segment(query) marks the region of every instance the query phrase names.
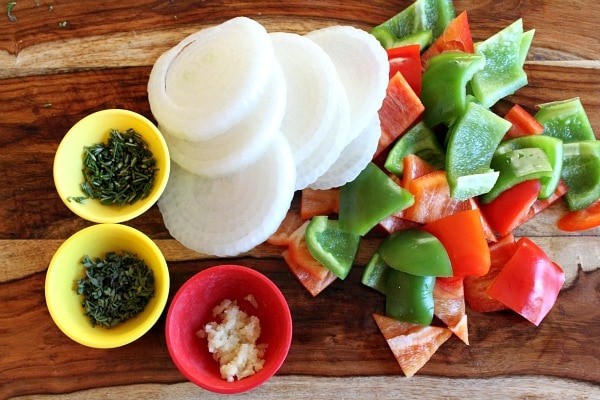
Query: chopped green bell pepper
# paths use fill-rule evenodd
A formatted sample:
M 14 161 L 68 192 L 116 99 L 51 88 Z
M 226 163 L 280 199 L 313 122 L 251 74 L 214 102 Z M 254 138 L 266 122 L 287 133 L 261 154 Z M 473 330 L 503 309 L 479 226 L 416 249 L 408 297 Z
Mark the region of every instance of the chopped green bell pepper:
M 392 214 L 409 207 L 415 202 L 412 194 L 400 186 L 375 164 L 371 162 L 355 179 L 340 188 L 340 200 L 338 217 L 340 228 L 354 234 L 364 235 L 382 220 Z
M 307 246 L 309 251 L 313 257 L 327 268 L 334 274 L 341 279 L 345 279 L 349 273 L 353 265 L 358 249 L 360 241 L 360 236 L 340 229 L 339 224 L 337 220 L 331 220 L 326 216 L 316 216 L 311 219 L 306 229 L 305 237 Z
M 467 85 L 476 72 L 484 68 L 486 61 L 483 55 L 466 53 L 459 51 L 446 51 L 431 58 L 422 77 L 421 100 L 425 108 L 423 119 L 430 128 L 442 123 L 448 126 L 458 117 L 465 112 L 466 106 L 469 103 L 467 99 Z
M 584 140 L 594 140 L 595 136 L 592 128 L 584 108 L 579 98 L 573 98 L 571 99 L 552 102 L 539 105 L 539 111 L 535 114 L 534 118 L 544 126 L 544 130 L 543 134 L 561 139 L 565 143 Z
M 492 170 L 490 165 L 494 153 L 503 136 L 512 124 L 476 102 L 468 102 L 465 113 L 450 127 L 446 155 L 446 170 L 451 197 L 462 200 L 489 192 L 496 182 L 500 172 Z
M 396 47 L 398 41 L 418 32 L 427 31 L 432 31 L 431 42 L 443 33 L 445 28 L 452 19 L 456 16 L 454 7 L 451 0 L 417 0 L 391 18 L 379 25 L 373 28 L 370 33 L 378 39 L 385 49 Z
M 444 169 L 445 165 L 445 153 L 438 141 L 434 132 L 421 121 L 408 130 L 405 134 L 398 139 L 389 152 L 385 162 L 384 167 L 390 172 L 398 176 L 402 176 L 403 170 L 403 158 L 409 154 L 414 154 L 420 157 L 434 167 L 440 169 Z
M 522 19 L 518 19 L 510 25 L 484 41 L 474 44 L 475 53 L 483 55 L 486 60 L 485 67 L 474 75 L 470 83 L 473 94 L 478 98 L 482 105 L 489 108 L 499 100 L 515 92 L 528 83 L 527 75 L 522 67 L 531 42 L 533 31 L 523 33 Z
M 450 260 L 447 252 L 441 242 L 432 234 L 420 229 L 413 228 L 396 232 L 385 238 L 380 244 L 377 251 L 380 255 L 382 260 L 393 269 L 399 270 L 410 274 L 422 276 L 436 276 L 445 277 L 452 276 L 452 269 Z
M 499 194 L 521 182 L 528 180 L 546 178 L 552 178 L 553 170 L 548 158 L 542 149 L 534 147 L 510 150 L 505 152 L 495 153 L 491 162 L 491 167 L 495 170 L 499 171 L 499 177 L 491 190 L 480 197 L 483 203 L 488 203 L 495 199 Z
M 361 282 L 363 284 L 378 291 L 383 294 L 386 294 L 387 279 L 388 279 L 390 268 L 381 257 L 378 252 L 374 252 L 366 265 L 362 275 Z
M 562 172 L 562 177 L 568 189 L 565 198 L 568 206 L 570 210 L 578 210 L 586 208 L 600 197 L 600 142 L 596 140 L 590 140 L 588 141 L 581 141 L 564 143 L 564 158 Z
M 539 199 L 545 199 L 549 197 L 555 192 L 560 180 L 563 162 L 563 144 L 562 140 L 550 136 L 540 135 L 528 135 L 515 138 L 501 142 L 496 150 L 495 154 L 506 152 L 512 150 L 533 147 L 543 150 L 547 158 L 551 165 L 553 172 L 551 176 L 539 178 L 542 186 L 539 195 Z
M 432 321 L 434 313 L 434 304 L 433 289 L 435 285 L 435 277 L 431 276 L 417 276 L 394 269 L 390 269 L 386 289 L 386 303 L 385 312 L 386 316 L 407 322 L 425 325 L 430 325 Z

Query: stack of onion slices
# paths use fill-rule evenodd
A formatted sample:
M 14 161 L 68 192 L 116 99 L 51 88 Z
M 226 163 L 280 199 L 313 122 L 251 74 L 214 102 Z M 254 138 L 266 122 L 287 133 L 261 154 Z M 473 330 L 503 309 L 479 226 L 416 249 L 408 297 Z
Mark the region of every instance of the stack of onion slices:
M 381 132 L 377 113 L 385 96 L 389 71 L 387 54 L 376 39 L 368 33 L 350 26 L 332 26 L 312 31 L 304 35 L 282 32 L 269 32 L 258 22 L 246 17 L 236 17 L 221 24 L 198 31 L 161 55 L 153 66 L 148 83 L 148 98 L 152 112 L 169 147 L 172 163 L 171 176 L 165 191 L 158 203 L 165 225 L 173 237 L 187 247 L 201 253 L 222 257 L 238 255 L 265 241 L 277 229 L 287 213 L 296 190 L 307 188 L 324 189 L 340 186 L 354 179 L 373 157 Z

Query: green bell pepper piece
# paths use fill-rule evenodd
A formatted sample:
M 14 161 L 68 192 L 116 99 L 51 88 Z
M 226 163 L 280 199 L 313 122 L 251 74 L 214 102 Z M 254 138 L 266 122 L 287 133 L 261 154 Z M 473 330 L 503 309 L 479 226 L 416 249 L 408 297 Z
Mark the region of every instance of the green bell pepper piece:
M 398 270 L 414 275 L 425 276 L 434 276 L 447 277 L 452 276 L 452 268 L 448 254 L 441 242 L 432 234 L 420 229 L 412 228 L 396 232 L 386 237 L 380 244 L 377 251 L 380 255 L 383 261 L 392 268 Z
M 431 31 L 432 35 L 428 45 L 443 33 L 448 23 L 454 19 L 456 15 L 452 0 L 417 0 L 391 18 L 379 25 L 373 28 L 370 33 L 377 38 L 385 49 L 397 47 L 398 41 L 418 32 Z
M 438 169 L 444 169 L 445 165 L 445 152 L 439 143 L 435 134 L 431 129 L 426 126 L 424 122 L 420 121 L 399 138 L 390 150 L 386 159 L 384 166 L 388 171 L 400 177 L 403 172 L 403 159 L 409 154 L 414 154 L 420 157 L 434 167 Z
M 421 53 L 432 43 L 432 30 L 425 30 L 423 31 L 419 31 L 408 35 L 401 39 L 395 40 L 393 47 L 400 47 L 415 44 L 419 44 Z
M 326 216 L 314 216 L 307 226 L 305 236 L 307 247 L 313 257 L 327 268 L 334 274 L 341 279 L 345 279 L 349 273 L 353 265 L 358 249 L 360 241 L 360 236 L 340 229 L 339 224 L 337 220 L 331 220 Z
M 561 139 L 565 143 L 584 140 L 595 140 L 595 136 L 592 128 L 584 108 L 579 98 L 573 98 L 571 99 L 546 103 L 539 105 L 539 111 L 535 114 L 534 118 L 544 126 L 544 130 L 543 134 Z
M 600 142 L 595 140 L 564 143 L 564 158 L 562 172 L 562 177 L 568 189 L 565 198 L 568 206 L 570 210 L 578 210 L 586 208 L 600 197 Z
M 489 192 L 496 182 L 500 172 L 492 170 L 490 165 L 494 153 L 504 135 L 512 124 L 476 102 L 468 102 L 466 112 L 450 127 L 446 155 L 446 170 L 451 197 L 462 200 Z
M 386 287 L 386 301 L 385 312 L 386 316 L 403 321 L 424 325 L 430 325 L 433 319 L 434 311 L 434 306 L 433 289 L 435 285 L 435 277 L 429 276 L 418 276 L 403 272 L 398 270 L 390 269 Z
M 380 168 L 371 162 L 354 180 L 340 187 L 340 200 L 338 217 L 340 228 L 354 234 L 365 235 L 379 222 L 390 215 L 409 207 L 414 203 L 414 196 L 395 182 Z
M 475 53 L 483 55 L 486 60 L 485 67 L 474 75 L 470 83 L 473 94 L 479 99 L 482 105 L 489 108 L 499 100 L 515 92 L 528 83 L 527 75 L 522 66 L 532 40 L 532 32 L 524 33 L 522 19 L 518 19 L 510 25 L 484 41 L 474 44 Z
M 533 147 L 543 150 L 547 158 L 551 165 L 553 172 L 551 176 L 540 178 L 541 188 L 538 198 L 545 199 L 549 197 L 555 192 L 560 180 L 563 162 L 563 144 L 562 140 L 550 136 L 540 135 L 528 135 L 526 136 L 518 137 L 501 142 L 496 150 L 495 154 L 506 152 L 512 150 Z
M 495 199 L 499 194 L 519 183 L 529 180 L 545 178 L 551 178 L 553 174 L 553 170 L 548 158 L 542 149 L 533 147 L 529 148 L 522 148 L 494 154 L 491 163 L 491 167 L 495 170 L 499 171 L 499 176 L 491 191 L 480 196 L 482 203 L 488 203 Z
M 423 74 L 422 79 L 421 100 L 425 108 L 423 119 L 430 128 L 442 123 L 448 126 L 459 116 L 465 112 L 466 106 L 469 102 L 467 98 L 467 85 L 476 72 L 484 68 L 486 61 L 483 55 L 466 53 L 459 51 L 446 51 L 431 58 L 426 69 Z
M 529 50 L 533 41 L 533 40 L 535 33 L 535 29 L 533 29 L 523 33 L 521 41 L 520 52 L 520 62 L 523 66 L 526 61 Z
M 391 269 L 380 256 L 378 252 L 374 252 L 366 265 L 361 278 L 361 283 L 378 291 L 383 294 L 386 294 L 386 288 L 388 276 Z

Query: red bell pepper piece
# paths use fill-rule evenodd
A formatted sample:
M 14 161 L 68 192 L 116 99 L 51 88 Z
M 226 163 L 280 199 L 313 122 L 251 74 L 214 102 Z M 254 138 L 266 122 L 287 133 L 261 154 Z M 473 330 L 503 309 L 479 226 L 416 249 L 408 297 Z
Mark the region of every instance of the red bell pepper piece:
M 455 212 L 470 209 L 470 205 L 468 201 L 462 201 L 450 197 L 450 189 L 446 177 L 446 172 L 442 170 L 432 172 L 412 180 L 409 190 L 413 195 L 416 203 L 404 210 L 403 216 L 407 219 L 415 222 L 424 223 L 432 222 L 447 215 L 453 214 Z
M 453 333 L 466 344 L 469 345 L 468 334 L 468 328 L 464 294 L 464 285 L 462 277 L 453 277 L 445 278 L 437 277 L 433 291 L 434 303 L 434 315 L 444 322 Z
M 479 209 L 458 212 L 444 217 L 424 225 L 422 229 L 434 235 L 442 244 L 446 250 L 451 262 L 454 277 L 462 277 L 470 275 L 477 276 L 485 275 L 489 271 L 490 265 L 490 253 L 482 224 Z
M 408 45 L 387 49 L 388 60 L 390 65 L 390 73 L 389 78 L 391 79 L 397 72 L 401 72 L 404 77 L 417 96 L 420 96 L 421 87 L 422 69 L 421 71 L 420 44 L 412 44 Z
M 402 175 L 401 186 L 410 191 L 410 185 L 413 180 L 436 170 L 436 168 L 418 156 L 413 154 L 409 154 L 403 158 L 403 171 Z
M 401 321 L 379 314 L 373 314 L 373 317 L 380 331 L 384 337 L 399 365 L 407 377 L 413 376 L 418 370 L 424 366 L 442 344 L 446 342 L 451 336 L 452 332 L 447 328 L 435 326 L 428 326 Z
M 528 238 L 523 237 L 518 240 L 515 254 L 504 266 L 487 291 L 490 296 L 500 301 L 535 325 L 538 326 L 553 306 L 565 280 L 564 271 L 556 264 L 550 260 L 543 250 Z
M 505 119 L 512 123 L 511 127 L 504 136 L 504 139 L 508 139 L 521 136 L 540 134 L 544 131 L 544 127 L 534 117 L 518 104 L 515 104 L 504 116 Z
M 410 86 L 402 74 L 398 72 L 389 81 L 386 94 L 381 107 L 378 112 L 380 120 L 381 130 L 381 135 L 378 146 L 373 158 L 375 158 L 386 149 L 393 142 L 398 138 L 403 135 L 410 126 L 417 121 L 424 111 L 424 107 L 421 101 Z
M 559 199 L 564 195 L 565 195 L 568 189 L 565 183 L 561 180 L 557 186 L 553 194 L 549 197 L 545 199 L 537 199 L 532 205 L 529 210 L 521 219 L 517 225 L 518 226 L 526 222 L 542 211 L 547 208 Z
M 473 311 L 480 312 L 492 312 L 507 309 L 506 305 L 488 295 L 487 291 L 490 286 L 506 263 L 514 254 L 516 250 L 515 236 L 511 233 L 499 239 L 496 243 L 489 244 L 490 256 L 490 268 L 487 274 L 483 276 L 468 276 L 464 278 L 464 289 L 465 301 Z
M 435 42 L 430 45 L 427 50 L 425 50 L 421 56 L 421 61 L 422 69 L 425 69 L 430 58 L 445 51 L 456 50 L 468 53 L 474 53 L 474 48 L 473 41 L 468 21 L 467 12 L 464 11 L 448 24 L 442 35 L 437 38 Z
M 314 216 L 335 214 L 339 212 L 339 188 L 335 188 L 324 190 L 319 190 L 306 188 L 301 191 L 300 208 L 300 217 L 304 220 L 310 219 Z
M 491 227 L 501 236 L 503 236 L 513 231 L 519 225 L 520 225 L 534 203 L 537 199 L 541 186 L 539 180 L 529 180 L 518 184 L 506 190 L 499 195 L 492 202 L 480 204 L 482 212 Z
M 597 200 L 589 206 L 581 210 L 570 211 L 561 217 L 557 223 L 557 227 L 561 230 L 571 232 L 591 229 L 600 226 L 600 200 Z

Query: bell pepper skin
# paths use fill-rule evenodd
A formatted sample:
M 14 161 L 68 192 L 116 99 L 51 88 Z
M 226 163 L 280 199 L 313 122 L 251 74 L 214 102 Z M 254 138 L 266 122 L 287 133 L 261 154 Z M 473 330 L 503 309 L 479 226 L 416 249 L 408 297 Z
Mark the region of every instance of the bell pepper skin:
M 562 140 L 550 136 L 533 134 L 529 134 L 501 142 L 496 150 L 495 155 L 513 150 L 529 148 L 537 148 L 543 150 L 552 169 L 552 175 L 543 177 L 540 177 L 542 187 L 539 194 L 539 199 L 545 199 L 551 196 L 557 188 L 560 180 L 563 162 L 563 144 Z
M 589 206 L 581 210 L 570 211 L 561 217 L 557 223 L 558 229 L 569 232 L 581 231 L 591 229 L 600 226 L 600 200 L 597 200 Z
M 434 132 L 421 121 L 408 130 L 403 136 L 398 139 L 389 152 L 384 165 L 384 168 L 397 176 L 402 176 L 403 172 L 403 158 L 411 154 L 417 155 L 424 160 L 437 169 L 443 169 L 445 165 L 445 153 L 438 141 Z
M 475 53 L 483 55 L 486 60 L 485 67 L 474 75 L 471 84 L 473 93 L 484 107 L 490 108 L 499 100 L 515 92 L 528 83 L 527 76 L 523 68 L 523 53 L 528 53 L 522 46 L 524 32 L 523 28 L 522 19 L 518 19 L 510 25 L 484 41 L 474 44 Z
M 421 59 L 423 70 L 427 67 L 428 62 L 430 58 L 445 51 L 456 50 L 468 53 L 474 53 L 474 47 L 467 16 L 467 12 L 463 11 L 454 19 L 450 22 L 442 34 L 422 54 Z
M 432 31 L 432 41 L 441 35 L 450 21 L 455 18 L 455 10 L 452 0 L 417 0 L 391 18 L 379 25 L 373 28 L 370 33 L 378 39 L 384 48 L 390 48 L 395 46 L 397 41 L 405 38 L 417 32 L 426 31 Z
M 448 253 L 440 241 L 433 234 L 417 228 L 413 228 L 396 232 L 385 238 L 380 244 L 377 250 L 384 262 L 392 268 L 411 274 L 421 276 L 434 276 L 447 277 L 452 276 L 452 268 Z
M 439 219 L 423 226 L 422 229 L 434 235 L 442 244 L 446 250 L 451 262 L 454 277 L 462 277 L 471 275 L 478 276 L 484 275 L 488 272 L 490 265 L 490 256 L 489 249 L 483 227 L 480 211 L 476 209 L 459 212 Z
M 410 206 L 414 203 L 414 198 L 411 193 L 403 188 L 395 182 L 373 163 L 369 163 L 366 168 L 362 171 L 355 180 L 344 185 L 340 190 L 339 221 L 340 228 L 354 234 L 365 235 L 381 220 Z
M 538 179 L 533 179 L 522 182 L 515 185 L 502 192 L 490 202 L 480 204 L 481 210 L 486 220 L 493 230 L 501 236 L 504 236 L 510 233 L 520 225 L 534 203 L 538 198 L 541 187 L 541 185 Z
M 387 280 L 391 269 L 380 256 L 378 252 L 374 252 L 366 265 L 361 278 L 361 283 L 380 292 L 385 295 L 387 292 Z
M 401 39 L 396 39 L 392 48 L 416 44 L 418 44 L 420 49 L 420 53 L 432 43 L 432 39 L 433 35 L 431 30 L 425 30 L 421 31 L 418 31 L 408 35 Z
M 357 253 L 360 240 L 360 236 L 355 234 L 350 233 L 339 228 L 339 224 L 337 220 L 331 220 L 326 216 L 317 216 L 312 218 L 306 229 L 305 240 L 310 254 L 340 279 L 345 279 L 350 271 Z
M 544 126 L 544 135 L 555 137 L 560 139 L 565 143 L 584 140 L 595 140 L 594 133 L 584 108 L 579 98 L 572 98 L 572 99 L 557 101 L 538 105 L 539 110 L 534 117 Z
M 524 108 L 518 104 L 514 104 L 505 115 L 504 118 L 513 124 L 503 139 L 510 139 L 522 136 L 533 135 L 539 135 L 543 133 L 544 127 L 528 112 Z
M 417 96 L 420 96 L 422 75 L 421 66 L 420 44 L 412 44 L 404 46 L 396 47 L 387 50 L 388 60 L 390 65 L 389 78 L 391 79 L 398 72 L 402 73 L 407 82 Z
M 397 319 L 401 321 L 414 323 L 422 325 L 430 325 L 432 321 L 434 312 L 434 302 L 433 291 L 435 284 L 435 277 L 429 276 L 417 276 L 394 269 L 390 269 L 387 281 L 386 292 L 386 299 L 385 312 L 386 316 Z
M 389 80 L 386 95 L 378 112 L 380 121 L 381 133 L 376 150 L 372 158 L 375 159 L 386 150 L 394 142 L 400 137 L 405 134 L 408 128 L 420 118 L 424 110 L 424 106 L 421 101 L 400 71 Z
M 586 140 L 574 142 L 564 143 L 563 147 L 564 151 L 564 159 L 562 173 L 562 178 L 567 186 L 568 190 L 565 197 L 568 206 L 571 211 L 585 209 L 600 198 L 600 141 L 592 140 Z
M 563 270 L 549 259 L 547 255 L 532 241 L 526 237 L 522 237 L 517 241 L 516 250 L 514 254 L 501 270 L 487 291 L 488 295 L 498 300 L 534 324 L 538 326 L 552 308 L 565 281 L 565 275 Z
M 477 71 L 481 70 L 486 62 L 485 57 L 478 54 L 471 54 L 458 51 L 446 51 L 429 59 L 428 65 L 423 74 L 422 81 L 421 100 L 425 108 L 423 119 L 429 127 L 434 127 L 441 123 L 448 125 L 465 112 L 467 102 L 467 85 Z
M 492 170 L 490 166 L 493 155 L 502 138 L 511 126 L 509 122 L 477 103 L 469 102 L 466 110 L 450 128 L 446 156 L 446 167 L 448 183 L 450 187 L 450 195 L 454 198 L 463 200 L 486 193 L 491 190 L 498 178 L 499 172 Z
M 500 172 L 497 181 L 489 192 L 485 193 L 480 196 L 482 203 L 486 203 L 492 201 L 501 193 L 517 184 L 528 180 L 537 179 L 552 178 L 553 174 L 553 169 L 545 153 L 539 148 L 532 147 L 528 148 L 516 149 L 501 153 L 496 153 L 492 159 L 491 167 Z

